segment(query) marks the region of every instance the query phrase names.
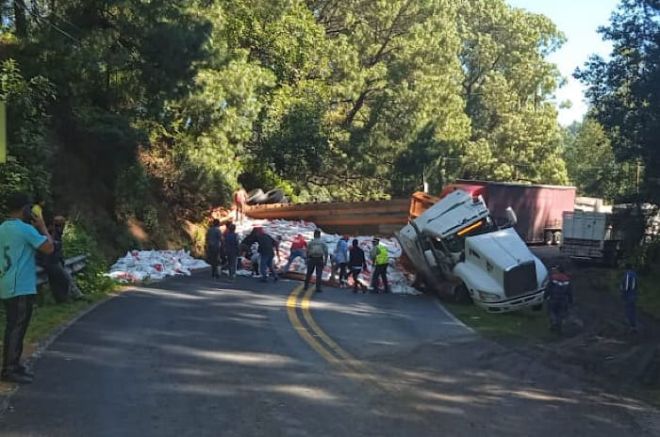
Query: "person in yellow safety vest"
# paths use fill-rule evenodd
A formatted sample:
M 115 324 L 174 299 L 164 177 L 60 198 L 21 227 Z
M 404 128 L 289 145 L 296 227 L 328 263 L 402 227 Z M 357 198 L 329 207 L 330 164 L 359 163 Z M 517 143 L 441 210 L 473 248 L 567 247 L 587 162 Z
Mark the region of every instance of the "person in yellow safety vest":
M 387 277 L 387 268 L 389 264 L 389 256 L 387 248 L 380 244 L 379 238 L 374 238 L 372 250 L 370 252 L 370 257 L 374 265 L 371 283 L 372 293 L 380 293 L 378 281 L 380 277 L 383 284 L 384 293 L 390 293 Z

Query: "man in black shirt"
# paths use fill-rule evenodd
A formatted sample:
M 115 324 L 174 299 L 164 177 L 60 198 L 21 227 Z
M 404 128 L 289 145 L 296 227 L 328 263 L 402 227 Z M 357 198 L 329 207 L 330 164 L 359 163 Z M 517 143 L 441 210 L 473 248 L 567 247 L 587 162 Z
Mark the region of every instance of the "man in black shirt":
M 279 243 L 272 237 L 263 230 L 263 228 L 259 228 L 257 234 L 256 240 L 258 244 L 258 251 L 260 255 L 260 264 L 261 282 L 267 282 L 268 274 L 269 270 L 276 282 L 278 278 L 273 267 L 273 261 L 276 254 L 279 262 L 280 257 L 279 254 Z
M 367 271 L 366 257 L 365 256 L 364 250 L 359 247 L 359 242 L 357 239 L 353 239 L 352 246 L 349 250 L 349 264 L 350 274 L 353 279 L 353 292 L 357 294 L 358 286 L 360 286 L 366 292 L 366 287 L 358 281 L 359 275 L 363 269 Z

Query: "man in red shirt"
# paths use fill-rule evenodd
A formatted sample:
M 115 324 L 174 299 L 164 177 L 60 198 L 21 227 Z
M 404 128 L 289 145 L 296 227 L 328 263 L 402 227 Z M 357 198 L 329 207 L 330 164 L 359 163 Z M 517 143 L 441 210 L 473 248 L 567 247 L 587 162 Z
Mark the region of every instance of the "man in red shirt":
M 295 259 L 299 257 L 305 260 L 306 258 L 306 253 L 307 243 L 304 238 L 301 234 L 297 234 L 292 241 L 289 258 L 284 268 L 283 273 L 287 273 L 292 263 Z

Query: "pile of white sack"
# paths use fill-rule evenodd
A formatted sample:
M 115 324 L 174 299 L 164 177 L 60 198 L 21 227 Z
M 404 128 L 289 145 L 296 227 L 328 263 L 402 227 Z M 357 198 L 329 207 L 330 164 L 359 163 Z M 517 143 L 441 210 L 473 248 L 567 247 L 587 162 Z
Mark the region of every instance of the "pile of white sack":
M 314 230 L 318 227 L 313 223 L 302 221 L 270 220 L 255 220 L 245 219 L 242 224 L 237 224 L 237 231 L 241 238 L 246 237 L 254 227 L 262 227 L 272 238 L 283 237 L 280 246 L 280 261 L 276 258 L 274 262 L 277 271 L 284 269 L 289 256 L 291 244 L 296 235 L 300 234 L 309 242 L 313 237 Z M 413 278 L 403 269 L 398 261 L 402 254 L 402 250 L 396 238 L 380 238 L 380 243 L 388 249 L 390 260 L 390 266 L 388 270 L 388 282 L 393 293 L 410 294 L 420 294 L 417 290 L 411 286 Z M 355 236 L 349 235 L 349 248 L 355 238 L 359 241 L 359 246 L 365 251 L 368 267 L 368 272 L 362 272 L 358 278 L 363 285 L 369 286 L 373 269 L 369 254 L 372 247 L 373 236 Z M 329 254 L 333 255 L 337 242 L 343 237 L 339 235 L 322 233 L 322 237 L 328 248 Z M 301 273 L 306 273 L 305 261 L 298 257 L 290 266 L 290 271 Z M 251 276 L 251 262 L 246 259 L 241 259 L 238 274 L 244 276 Z M 332 274 L 330 263 L 324 268 L 323 279 L 328 280 Z M 338 273 L 337 271 L 334 278 L 337 279 Z
M 206 262 L 194 258 L 187 252 L 181 251 L 131 251 L 113 265 L 108 276 L 122 283 L 138 283 L 153 280 L 161 280 L 168 276 L 183 275 L 190 275 L 193 270 L 210 267 Z M 276 271 L 282 271 L 289 257 L 291 243 L 298 234 L 302 235 L 308 243 L 312 238 L 316 225 L 310 222 L 277 220 L 255 220 L 245 219 L 243 223 L 237 225 L 237 232 L 241 240 L 248 235 L 254 227 L 261 227 L 274 238 L 283 237 L 279 248 L 280 258 L 274 260 Z M 392 293 L 420 294 L 411 284 L 413 278 L 403 269 L 398 261 L 402 254 L 400 244 L 393 238 L 381 238 L 379 242 L 389 250 L 390 266 L 388 270 L 388 280 Z M 358 279 L 364 286 L 369 286 L 373 269 L 369 254 L 372 247 L 373 236 L 349 236 L 349 248 L 352 244 L 352 240 L 357 239 L 367 258 L 368 272 L 362 271 Z M 328 247 L 329 253 L 333 254 L 337 243 L 342 236 L 322 233 L 322 238 Z M 243 276 L 252 276 L 251 261 L 241 257 L 237 274 Z M 306 270 L 305 261 L 298 257 L 290 266 L 290 271 L 304 274 Z M 323 280 L 329 280 L 332 272 L 329 263 L 323 271 Z M 334 277 L 337 279 L 338 271 Z
M 193 270 L 205 268 L 210 266 L 206 262 L 194 258 L 187 252 L 182 250 L 176 251 L 167 250 L 165 251 L 139 251 L 135 250 L 127 253 L 124 257 L 119 259 L 111 268 L 107 276 L 122 283 L 139 283 L 154 280 L 160 280 L 170 276 L 183 275 L 190 276 Z

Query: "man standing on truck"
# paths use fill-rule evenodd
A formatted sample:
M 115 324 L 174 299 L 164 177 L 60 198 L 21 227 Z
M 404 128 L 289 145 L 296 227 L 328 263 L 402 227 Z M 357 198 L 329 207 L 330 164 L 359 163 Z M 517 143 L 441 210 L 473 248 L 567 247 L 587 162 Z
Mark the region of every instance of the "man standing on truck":
M 573 303 L 572 289 L 570 279 L 566 273 L 564 266 L 553 266 L 551 270 L 550 280 L 544 296 L 547 303 L 547 307 L 550 320 L 550 330 L 561 335 L 563 321 L 567 315 L 569 305 Z
M 638 280 L 637 275 L 630 263 L 627 263 L 625 267 L 626 269 L 624 276 L 620 285 L 620 290 L 625 307 L 625 311 L 629 324 L 631 333 L 637 333 L 637 322 L 636 305 L 638 290 Z
M 389 262 L 389 256 L 387 248 L 380 244 L 380 240 L 377 238 L 373 238 L 373 246 L 370 252 L 370 257 L 374 265 L 371 284 L 372 288 L 372 293 L 380 293 L 378 284 L 379 278 L 382 280 L 383 284 L 384 293 L 390 293 L 387 277 L 387 269 Z
M 244 211 L 247 200 L 247 194 L 244 188 L 241 185 L 238 190 L 234 194 L 234 202 L 236 210 L 235 211 L 235 220 L 239 223 L 243 223 L 244 215 Z

